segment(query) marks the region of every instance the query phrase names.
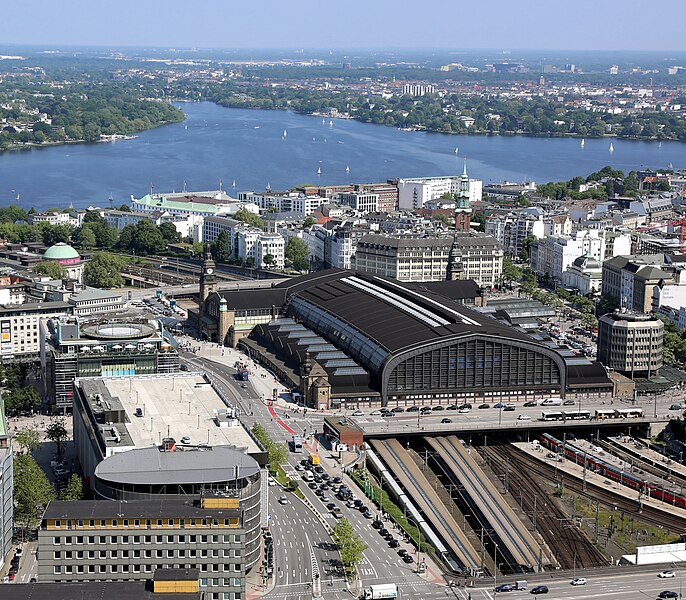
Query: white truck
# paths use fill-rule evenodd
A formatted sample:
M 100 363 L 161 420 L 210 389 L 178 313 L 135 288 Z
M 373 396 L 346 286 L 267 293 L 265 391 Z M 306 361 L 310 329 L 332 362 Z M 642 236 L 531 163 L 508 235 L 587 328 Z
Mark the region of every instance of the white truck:
M 364 600 L 376 600 L 393 599 L 398 597 L 398 590 L 397 585 L 393 583 L 381 584 L 371 585 L 364 589 Z

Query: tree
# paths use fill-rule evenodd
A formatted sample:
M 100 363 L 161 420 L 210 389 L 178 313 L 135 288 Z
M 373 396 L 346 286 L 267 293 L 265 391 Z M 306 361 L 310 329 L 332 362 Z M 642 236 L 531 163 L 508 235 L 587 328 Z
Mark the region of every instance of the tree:
M 251 430 L 255 436 L 268 453 L 268 458 L 271 472 L 275 470 L 288 460 L 288 449 L 286 445 L 274 441 L 269 435 L 265 428 L 255 422 Z
M 303 224 L 303 228 L 306 229 L 310 228 L 313 225 L 317 222 L 315 218 L 310 215 L 304 220 Z
M 6 409 L 15 411 L 26 410 L 31 410 L 41 405 L 43 401 L 35 388 L 29 385 L 19 385 L 4 392 L 2 396 Z
M 121 272 L 127 262 L 121 257 L 105 252 L 98 252 L 89 260 L 84 269 L 84 274 L 85 282 L 89 285 L 100 288 L 108 288 L 121 287 L 124 282 Z
M 92 228 L 87 226 L 83 226 L 76 231 L 72 237 L 76 245 L 84 249 L 89 249 L 94 248 L 97 244 L 97 239 L 95 234 Z
M 64 490 L 60 495 L 60 499 L 66 501 L 76 501 L 84 499 L 84 490 L 83 479 L 77 474 L 72 474 Z
M 135 250 L 137 254 L 142 255 L 156 254 L 165 250 L 167 245 L 164 237 L 159 227 L 149 221 L 145 220 L 139 222 L 135 227 L 135 233 L 133 237 L 131 250 Z
M 13 439 L 23 450 L 25 452 L 30 454 L 40 447 L 40 436 L 37 430 L 33 427 L 23 427 L 14 435 Z
M 14 481 L 14 520 L 17 525 L 25 529 L 35 529 L 39 524 L 46 507 L 49 502 L 55 499 L 55 493 L 43 470 L 39 466 L 31 455 L 24 454 L 15 457 L 13 473 Z
M 194 256 L 198 255 L 202 255 L 202 254 L 204 250 L 204 244 L 200 242 L 194 242 L 192 245 L 191 250 L 191 254 Z
M 331 537 L 338 546 L 342 561 L 348 571 L 353 573 L 363 558 L 363 553 L 368 547 L 355 533 L 350 523 L 347 519 L 344 518 L 337 522 L 332 531 Z
M 263 259 L 263 261 L 266 267 L 272 267 L 276 265 L 276 258 L 271 254 L 266 254 Z
M 126 204 L 123 204 L 117 209 L 123 212 L 131 212 L 131 211 L 130 207 Z
M 62 417 L 53 417 L 46 429 L 46 437 L 48 439 L 56 444 L 58 457 L 62 457 L 62 446 L 68 435 L 66 427 L 66 420 Z
M 302 239 L 295 237 L 290 237 L 286 246 L 285 253 L 285 258 L 289 261 L 293 268 L 300 271 L 304 271 L 309 269 L 309 261 L 308 257 L 309 251 L 307 244 Z
M 33 271 L 37 274 L 47 276 L 55 280 L 62 279 L 67 277 L 67 270 L 56 262 L 50 261 L 42 261 L 33 267 Z
M 229 234 L 225 231 L 221 231 L 216 239 L 213 247 L 215 259 L 221 262 L 226 262 L 231 254 L 231 246 Z
M 181 241 L 181 235 L 173 223 L 169 222 L 164 222 L 158 227 L 164 239 L 167 244 L 177 243 Z
M 237 220 L 242 221 L 260 229 L 264 229 L 264 223 L 262 219 L 257 215 L 249 211 L 245 208 L 241 208 L 232 216 Z
M 522 260 L 528 261 L 530 256 L 530 249 L 531 245 L 535 242 L 537 238 L 533 235 L 529 235 L 522 241 L 522 249 L 519 255 Z
M 503 259 L 502 276 L 504 281 L 510 282 L 515 281 L 515 282 L 520 280 L 522 276 L 522 270 L 518 267 L 514 265 L 509 257 L 504 257 Z

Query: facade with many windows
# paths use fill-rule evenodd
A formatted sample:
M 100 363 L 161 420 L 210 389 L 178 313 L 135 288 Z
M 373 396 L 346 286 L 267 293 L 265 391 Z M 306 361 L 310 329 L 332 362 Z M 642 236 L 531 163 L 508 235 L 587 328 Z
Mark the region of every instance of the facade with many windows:
M 200 575 L 199 584 L 206 598 L 214 600 L 245 600 L 245 535 L 242 522 L 242 512 L 235 499 L 216 497 L 199 498 L 169 499 L 122 502 L 98 501 L 53 501 L 48 505 L 38 532 L 38 581 L 46 582 L 136 581 L 152 579 L 156 571 L 163 569 L 197 569 Z

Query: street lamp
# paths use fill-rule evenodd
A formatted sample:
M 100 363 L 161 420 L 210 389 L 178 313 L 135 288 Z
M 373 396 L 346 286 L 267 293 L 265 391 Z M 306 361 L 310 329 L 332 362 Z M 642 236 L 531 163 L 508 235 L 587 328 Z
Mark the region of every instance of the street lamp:
M 497 558 L 498 544 L 496 543 L 494 547 L 495 547 L 494 554 L 494 599 L 497 594 L 497 571 L 498 565 Z

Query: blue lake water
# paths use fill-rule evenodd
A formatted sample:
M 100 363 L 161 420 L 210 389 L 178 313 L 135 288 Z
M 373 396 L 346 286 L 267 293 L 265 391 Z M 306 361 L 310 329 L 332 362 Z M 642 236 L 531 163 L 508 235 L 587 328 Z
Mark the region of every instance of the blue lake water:
M 337 184 L 384 181 L 389 178 L 461 174 L 463 157 L 467 156 L 469 175 L 487 182 L 532 180 L 542 182 L 562 180 L 590 173 L 608 165 L 625 170 L 647 168 L 686 167 L 686 144 L 678 142 L 652 142 L 613 140 L 614 152 L 609 151 L 610 140 L 587 139 L 582 149 L 579 139 L 484 136 L 460 136 L 407 131 L 349 120 L 327 119 L 284 112 L 223 108 L 210 103 L 180 104 L 187 115 L 187 121 L 140 133 L 137 139 L 110 143 L 69 145 L 0 154 L 0 203 L 8 204 L 17 200 L 24 208 L 107 205 L 111 195 L 116 205 L 148 193 L 152 184 L 156 192 L 182 191 L 185 182 L 187 190 L 217 189 L 221 180 L 226 191 L 284 189 L 303 183 Z

